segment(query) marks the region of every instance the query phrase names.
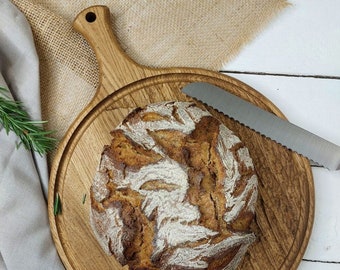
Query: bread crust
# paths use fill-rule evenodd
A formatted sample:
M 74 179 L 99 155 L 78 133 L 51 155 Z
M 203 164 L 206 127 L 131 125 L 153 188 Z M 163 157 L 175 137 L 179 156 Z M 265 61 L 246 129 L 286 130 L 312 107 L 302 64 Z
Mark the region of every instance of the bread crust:
M 209 113 L 192 103 L 184 102 L 164 102 L 133 110 L 120 125 L 111 132 L 112 138 L 111 145 L 105 146 L 103 150 L 100 163 L 91 188 L 91 212 L 90 217 L 93 230 L 99 242 L 106 253 L 114 255 L 122 265 L 128 264 L 131 269 L 234 269 L 238 265 L 250 244 L 254 242 L 256 236 L 248 229 L 254 217 L 257 195 L 257 176 L 248 150 L 237 136 Z

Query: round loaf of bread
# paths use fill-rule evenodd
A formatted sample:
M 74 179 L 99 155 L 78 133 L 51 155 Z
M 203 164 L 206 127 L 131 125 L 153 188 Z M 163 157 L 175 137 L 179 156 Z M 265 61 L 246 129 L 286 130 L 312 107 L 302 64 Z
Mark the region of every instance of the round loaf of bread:
M 130 269 L 235 269 L 243 257 L 248 247 L 255 239 L 255 235 L 248 230 L 254 215 L 257 196 L 257 177 L 248 150 L 236 135 L 208 112 L 192 103 L 184 102 L 163 102 L 136 109 L 116 128 L 112 132 L 112 144 L 104 147 L 101 158 L 91 189 L 91 225 L 98 241 L 107 254 L 112 254 L 123 265 L 128 264 Z

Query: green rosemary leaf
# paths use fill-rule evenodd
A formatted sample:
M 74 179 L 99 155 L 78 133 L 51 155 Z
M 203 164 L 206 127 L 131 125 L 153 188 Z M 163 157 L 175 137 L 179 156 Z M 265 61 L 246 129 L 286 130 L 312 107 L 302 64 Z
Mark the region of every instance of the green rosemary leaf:
M 48 121 L 32 121 L 27 113 L 24 108 L 22 102 L 16 101 L 11 100 L 8 95 L 9 91 L 7 89 L 0 87 L 0 123 L 3 127 L 7 134 L 11 131 L 17 135 L 21 141 L 17 144 L 17 148 L 23 145 L 26 149 L 35 151 L 42 155 L 54 149 L 57 141 L 55 138 L 48 136 L 54 133 L 54 131 L 45 131 L 42 126 Z
M 86 193 L 83 195 L 82 204 L 85 204 L 87 194 Z
M 61 205 L 61 201 L 59 193 L 56 193 L 54 203 L 54 207 L 53 211 L 55 217 L 56 216 L 60 214 L 61 214 L 62 209 Z

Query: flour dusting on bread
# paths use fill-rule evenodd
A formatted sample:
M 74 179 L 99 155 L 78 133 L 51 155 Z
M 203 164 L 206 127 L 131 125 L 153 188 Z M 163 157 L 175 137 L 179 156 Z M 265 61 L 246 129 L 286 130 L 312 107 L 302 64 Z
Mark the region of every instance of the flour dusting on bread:
M 162 102 L 137 109 L 128 115 L 124 121 L 112 131 L 112 142 L 103 149 L 100 163 L 91 188 L 91 224 L 98 241 L 106 253 L 114 255 L 122 265 L 128 264 L 131 269 L 235 269 L 243 257 L 249 245 L 255 241 L 255 235 L 249 231 L 249 226 L 253 219 L 257 197 L 257 179 L 252 160 L 247 149 L 237 136 L 208 112 L 189 102 Z

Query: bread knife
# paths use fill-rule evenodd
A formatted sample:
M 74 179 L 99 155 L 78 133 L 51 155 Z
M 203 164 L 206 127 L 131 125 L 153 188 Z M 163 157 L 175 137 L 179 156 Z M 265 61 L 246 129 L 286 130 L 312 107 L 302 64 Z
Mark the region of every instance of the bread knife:
M 202 102 L 216 110 L 237 121 L 282 145 L 306 157 L 313 162 L 331 170 L 340 170 L 340 146 L 328 141 L 273 114 L 264 110 L 241 98 L 231 93 L 212 84 L 203 82 L 190 83 L 183 87 L 182 92 L 189 96 Z

